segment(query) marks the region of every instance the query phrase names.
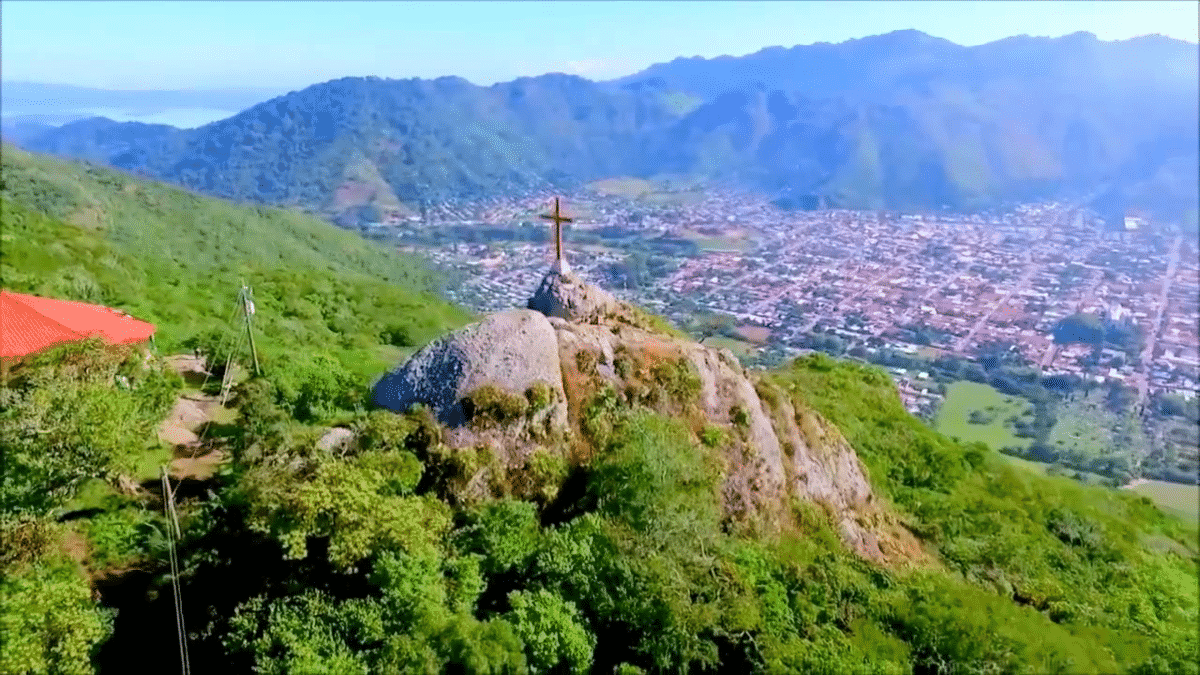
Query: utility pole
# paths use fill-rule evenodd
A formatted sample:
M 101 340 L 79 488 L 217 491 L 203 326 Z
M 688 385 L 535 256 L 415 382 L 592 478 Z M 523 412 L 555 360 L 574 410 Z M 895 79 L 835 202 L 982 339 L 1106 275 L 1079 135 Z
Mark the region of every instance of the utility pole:
M 255 308 L 252 298 L 252 290 L 243 283 L 241 291 L 241 301 L 243 310 L 245 325 L 253 360 L 254 372 L 256 376 L 262 375 L 252 329 L 252 317 L 255 312 Z

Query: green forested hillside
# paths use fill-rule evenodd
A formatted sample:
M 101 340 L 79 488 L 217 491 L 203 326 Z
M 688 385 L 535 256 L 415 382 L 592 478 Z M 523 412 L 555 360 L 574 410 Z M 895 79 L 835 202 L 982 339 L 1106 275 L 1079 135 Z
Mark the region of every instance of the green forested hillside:
M 424 414 L 362 413 L 354 423 L 359 439 L 337 455 L 312 449 L 321 428 L 299 424 L 271 401 L 268 384 L 255 380 L 241 389 L 242 428 L 231 442 L 236 457 L 205 498 L 184 500 L 184 616 L 193 635 L 189 659 L 196 673 L 226 667 L 238 672 L 605 673 L 689 672 L 856 673 L 1196 673 L 1197 534 L 1141 498 L 1022 473 L 982 447 L 961 448 L 906 414 L 882 371 L 818 358 L 796 362 L 771 376 L 795 400 L 816 406 L 841 426 L 867 462 L 877 490 L 895 504 L 930 552 L 930 563 L 893 569 L 866 562 L 846 550 L 824 510 L 804 502 L 793 505 L 794 526 L 778 537 L 722 530 L 718 470 L 710 449 L 678 421 L 598 397 L 587 432 L 602 450 L 589 464 L 569 469 L 551 464 L 531 469 L 544 497 L 448 503 L 440 490 L 446 479 L 463 480 L 488 460 L 440 448 L 436 425 Z M 154 532 L 166 525 L 138 499 L 113 499 L 91 520 L 59 523 L 7 515 L 0 524 L 5 549 L 0 616 L 0 666 L 7 672 L 90 672 L 90 661 L 113 668 L 137 656 L 171 663 L 177 656 L 170 592 L 163 579 L 166 549 Z M 88 599 L 88 583 L 62 548 L 75 531 L 87 536 L 89 570 L 140 568 L 150 575 L 122 572 L 128 593 L 105 592 L 107 607 Z
M 465 318 L 419 290 L 428 279 L 407 262 L 303 216 L 226 205 L 111 173 L 4 150 L 4 286 L 112 303 L 161 322 L 164 342 L 228 316 L 228 286 L 246 274 L 255 285 L 264 344 L 274 340 L 266 376 L 239 384 L 233 402 L 239 415 L 205 441 L 230 457 L 213 477 L 177 483 L 183 539 L 178 543 L 182 605 L 192 672 L 333 673 L 939 673 L 1196 673 L 1200 547 L 1195 526 L 1165 515 L 1143 497 L 1023 472 L 980 445 L 962 446 L 906 413 L 886 372 L 815 355 L 765 374 L 764 392 L 791 397 L 796 410 L 816 410 L 838 427 L 866 465 L 874 492 L 918 536 L 923 553 L 885 567 L 848 551 L 829 512 L 815 503 L 796 501 L 782 530 L 728 527 L 723 516 L 721 428 L 695 429 L 634 402 L 696 395 L 697 387 L 674 387 L 640 397 L 596 390 L 575 413 L 593 457 L 572 466 L 555 436 L 522 467 L 500 466 L 488 448 L 448 449 L 436 420 L 420 407 L 402 415 L 367 408 L 347 370 L 381 368 L 379 334 L 396 343 L 418 342 Z M 126 672 L 135 661 L 174 670 L 179 658 L 168 527 L 155 480 L 133 491 L 122 480 L 181 386 L 175 377 L 131 354 L 88 343 L 55 350 L 26 365 L 0 392 L 0 673 Z M 347 445 L 323 451 L 316 443 L 334 419 L 356 432 Z M 486 478 L 491 497 L 468 499 L 451 487 Z
M 287 360 L 296 349 L 315 348 L 332 353 L 362 375 L 378 371 L 395 356 L 387 347 L 412 347 L 467 319 L 465 313 L 436 298 L 437 283 L 418 259 L 397 254 L 307 215 L 275 209 L 238 206 L 111 170 L 34 155 L 6 145 L 2 150 L 3 247 L 0 251 L 0 275 L 9 290 L 112 305 L 157 325 L 159 350 L 174 352 L 195 338 L 228 331 L 240 283 L 253 287 L 259 346 L 266 360 Z

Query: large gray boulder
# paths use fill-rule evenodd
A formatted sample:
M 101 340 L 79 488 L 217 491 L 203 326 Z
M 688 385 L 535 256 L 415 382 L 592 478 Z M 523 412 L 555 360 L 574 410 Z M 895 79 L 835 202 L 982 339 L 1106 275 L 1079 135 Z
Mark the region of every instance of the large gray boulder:
M 515 309 L 497 313 L 435 341 L 420 350 L 401 366 L 384 376 L 373 389 L 376 404 L 397 412 L 405 412 L 416 403 L 427 406 L 448 431 L 447 442 L 453 445 L 468 445 L 489 435 L 469 428 L 469 416 L 463 400 L 484 386 L 489 385 L 516 396 L 522 396 L 537 383 L 548 386 L 552 393 L 550 406 L 533 421 L 552 428 L 566 428 L 567 413 L 555 331 L 546 316 L 531 310 Z

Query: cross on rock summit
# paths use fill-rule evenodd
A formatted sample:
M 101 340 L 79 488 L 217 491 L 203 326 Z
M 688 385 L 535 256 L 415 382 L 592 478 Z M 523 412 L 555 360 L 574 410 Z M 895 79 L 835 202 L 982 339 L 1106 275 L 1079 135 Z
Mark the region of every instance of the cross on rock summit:
M 562 223 L 569 222 L 574 222 L 572 218 L 566 217 L 561 215 L 559 198 L 555 197 L 554 208 L 553 213 L 540 215 L 540 218 L 553 221 L 555 225 L 555 260 L 552 270 L 561 275 L 565 275 L 570 272 L 570 268 L 565 258 L 562 242 Z

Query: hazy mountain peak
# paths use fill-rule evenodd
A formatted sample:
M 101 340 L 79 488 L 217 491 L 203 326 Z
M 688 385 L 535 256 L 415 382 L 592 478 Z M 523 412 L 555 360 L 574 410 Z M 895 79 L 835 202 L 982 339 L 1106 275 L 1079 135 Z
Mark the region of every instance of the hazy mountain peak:
M 363 200 L 405 201 L 431 194 L 466 195 L 523 185 L 669 173 L 736 182 L 747 187 L 828 197 L 827 202 L 848 206 L 900 208 L 949 205 L 964 207 L 1100 188 L 1100 182 L 1145 183 L 1163 166 L 1170 168 L 1154 185 L 1174 185 L 1180 153 L 1195 151 L 1196 107 L 1195 46 L 1156 38 L 1114 43 L 1083 33 L 1057 38 L 1020 37 L 967 48 L 911 29 L 836 44 L 769 48 L 744 57 L 678 58 L 612 83 L 598 84 L 577 75 L 555 72 L 480 88 L 456 77 L 421 79 L 344 78 L 308 87 L 189 133 L 94 121 L 41 135 L 26 144 L 33 149 L 97 159 L 146 172 L 225 197 L 337 209 L 363 207 Z

